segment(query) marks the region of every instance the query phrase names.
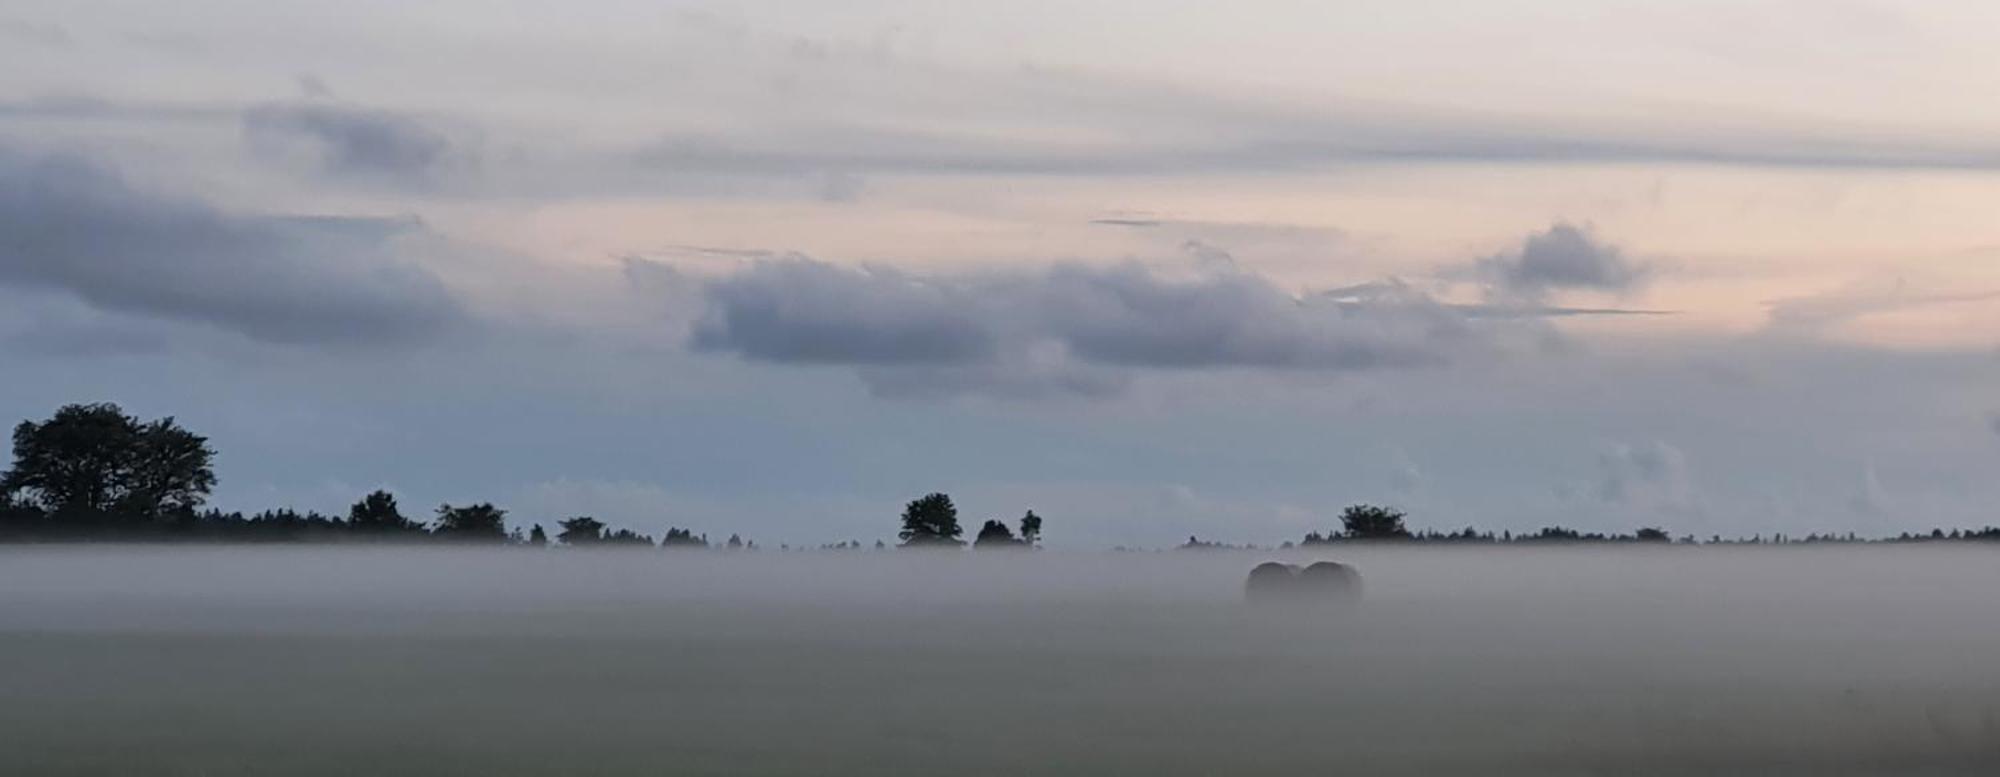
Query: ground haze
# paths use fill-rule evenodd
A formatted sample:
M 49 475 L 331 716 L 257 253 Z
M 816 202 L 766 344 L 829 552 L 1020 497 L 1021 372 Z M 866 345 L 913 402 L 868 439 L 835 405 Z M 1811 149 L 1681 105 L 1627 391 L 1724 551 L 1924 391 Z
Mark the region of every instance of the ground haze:
M 2000 761 L 2000 565 L 1986 549 L 1930 546 L 1668 548 L 1335 548 L 1316 553 L 831 553 L 192 547 L 20 547 L 0 549 L 0 772 L 11 774 L 1075 774 L 1351 773 L 1356 774 L 1992 774 Z M 1246 606 L 1243 578 L 1260 560 L 1353 562 L 1367 581 L 1365 601 L 1350 609 Z

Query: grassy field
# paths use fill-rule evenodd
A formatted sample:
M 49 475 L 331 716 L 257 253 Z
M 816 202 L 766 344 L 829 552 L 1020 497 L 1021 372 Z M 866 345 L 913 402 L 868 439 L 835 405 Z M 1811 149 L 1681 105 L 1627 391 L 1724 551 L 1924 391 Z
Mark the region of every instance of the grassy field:
M 1370 591 L 1354 609 L 1270 609 L 1241 602 L 1241 576 L 1263 556 L 1231 553 L 918 557 L 900 553 L 719 555 L 334 549 L 0 549 L 0 773 L 11 774 L 1206 774 L 1275 773 L 1424 774 L 1994 774 L 2000 758 L 2000 558 L 1974 549 L 1876 547 L 1844 549 L 1381 549 L 1339 554 L 1360 566 Z

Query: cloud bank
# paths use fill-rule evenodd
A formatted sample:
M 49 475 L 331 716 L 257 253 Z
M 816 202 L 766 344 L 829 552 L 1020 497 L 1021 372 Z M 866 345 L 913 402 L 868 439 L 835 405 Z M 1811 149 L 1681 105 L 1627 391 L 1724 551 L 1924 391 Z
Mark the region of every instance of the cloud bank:
M 140 191 L 111 170 L 75 156 L 28 156 L 0 150 L 0 286 L 60 290 L 104 311 L 207 324 L 273 343 L 372 345 L 405 342 L 435 335 L 461 315 L 461 307 L 438 277 L 401 254 L 401 238 L 423 230 L 414 220 L 396 219 L 246 215 L 227 213 L 195 199 Z
M 1412 290 L 1363 298 L 1290 295 L 1259 275 L 1216 266 L 1182 279 L 1133 263 L 1104 267 L 1064 264 L 1037 271 L 931 278 L 883 268 L 851 268 L 795 257 L 750 262 L 743 270 L 711 281 L 704 292 L 706 312 L 694 327 L 691 343 L 696 350 L 732 354 L 754 361 L 788 364 L 830 364 L 869 368 L 878 386 L 916 383 L 931 389 L 983 385 L 1022 390 L 1059 384 L 1072 394 L 1115 391 L 1120 370 L 1254 369 L 1335 372 L 1439 365 L 1465 349 L 1481 347 L 1484 339 L 1461 312 Z

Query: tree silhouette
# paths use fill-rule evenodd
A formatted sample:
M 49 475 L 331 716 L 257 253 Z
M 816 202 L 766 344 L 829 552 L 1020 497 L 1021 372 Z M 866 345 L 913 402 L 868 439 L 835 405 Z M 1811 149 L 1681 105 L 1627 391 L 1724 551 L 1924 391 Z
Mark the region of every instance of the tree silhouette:
M 176 425 L 172 416 L 141 425 L 129 459 L 124 497 L 121 501 L 121 510 L 131 515 L 156 516 L 187 512 L 201 506 L 217 481 L 212 469 L 213 451 L 208 447 L 206 439 Z
M 401 514 L 395 497 L 386 491 L 378 490 L 367 495 L 351 506 L 348 518 L 349 529 L 361 532 L 386 533 L 410 533 L 422 531 L 423 525 Z
M 1016 539 L 1012 531 L 1003 522 L 996 520 L 986 520 L 974 539 L 974 548 L 979 549 L 990 549 L 1019 547 L 1022 543 Z
M 1364 504 L 1347 507 L 1340 517 L 1347 536 L 1356 539 L 1406 539 L 1412 536 L 1404 524 L 1405 513 L 1391 508 Z
M 447 503 L 438 507 L 436 525 L 432 532 L 437 537 L 454 541 L 503 543 L 509 540 L 504 525 L 505 511 L 497 508 L 488 502 L 464 507 L 453 507 Z
M 551 538 L 542 526 L 508 532 L 503 511 L 489 503 L 439 507 L 431 528 L 402 514 L 393 494 L 377 490 L 352 505 L 345 518 L 284 508 L 253 513 L 200 509 L 216 482 L 208 440 L 178 426 L 172 417 L 147 422 L 126 414 L 114 403 L 64 405 L 48 420 L 21 422 L 13 431 L 14 466 L 0 473 L 0 541 L 98 538 L 251 542 L 337 542 L 360 536 L 404 535 L 409 539 L 546 546 Z M 1627 534 L 1551 526 L 1532 532 L 1408 529 L 1401 510 L 1359 503 L 1342 512 L 1343 531 L 1306 533 L 1298 547 L 1358 540 L 1404 540 L 1416 543 L 1462 543 L 1540 545 L 1627 543 L 1755 545 L 1892 542 L 1913 543 L 2000 543 L 2000 527 L 1936 529 L 1873 539 L 1846 533 L 1775 534 L 1701 540 L 1690 534 L 1676 540 L 1663 528 L 1645 526 Z M 955 506 L 947 495 L 935 492 L 906 504 L 898 537 L 904 547 L 964 545 Z M 561 521 L 563 545 L 654 545 L 650 536 L 624 529 L 614 530 L 591 517 Z M 1028 510 L 1018 523 L 1018 535 L 1001 521 L 983 521 L 973 543 L 979 548 L 1035 547 L 1042 537 L 1043 520 Z M 663 547 L 709 548 L 706 536 L 675 527 L 658 544 Z M 1203 550 L 1255 547 L 1189 539 L 1181 548 Z M 724 547 L 754 550 L 759 546 L 731 534 Z M 852 551 L 864 545 L 851 539 L 820 548 Z
M 904 547 L 943 546 L 962 546 L 962 530 L 957 519 L 957 511 L 950 497 L 942 493 L 933 493 L 908 503 L 902 517 L 902 527 L 898 535 Z
M 213 453 L 205 439 L 178 426 L 171 417 L 145 423 L 127 414 L 115 403 L 65 405 L 44 423 L 24 421 L 13 430 L 14 466 L 0 477 L 0 492 L 61 517 L 92 519 L 109 516 L 140 520 L 190 512 L 202 503 L 215 484 L 212 463 Z
M 1029 509 L 1020 521 L 1020 528 L 1021 542 L 1028 547 L 1038 547 L 1042 531 L 1043 519 L 1033 511 Z
M 559 521 L 560 530 L 556 539 L 565 546 L 578 546 L 599 544 L 605 540 L 605 524 L 592 517 L 581 516 Z

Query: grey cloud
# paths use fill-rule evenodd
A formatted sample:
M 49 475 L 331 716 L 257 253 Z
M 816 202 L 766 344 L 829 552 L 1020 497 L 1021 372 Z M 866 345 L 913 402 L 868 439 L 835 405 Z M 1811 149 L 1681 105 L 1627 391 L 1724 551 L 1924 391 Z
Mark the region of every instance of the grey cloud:
M 982 303 L 971 290 L 949 283 L 933 282 L 889 270 L 852 270 L 801 258 L 755 262 L 746 271 L 717 281 L 707 289 L 710 314 L 696 326 L 693 343 L 697 349 L 735 352 L 752 359 L 777 362 L 850 364 L 965 363 L 987 358 L 996 348 L 997 335 L 976 312 Z
M 1414 291 L 1362 301 L 1292 296 L 1258 275 L 1215 268 L 1178 280 L 1133 263 L 1109 267 L 1058 265 L 1041 271 L 931 278 L 882 269 L 852 269 L 801 258 L 752 262 L 745 270 L 712 281 L 705 290 L 707 312 L 694 328 L 693 347 L 765 362 L 856 365 L 879 395 L 953 394 L 977 385 L 1001 394 L 1112 393 L 1123 387 L 1125 369 L 1245 369 L 1336 371 L 1440 365 L 1462 350 L 1486 344 L 1456 311 Z
M 454 147 L 450 138 L 423 121 L 398 113 L 317 101 L 261 104 L 243 112 L 243 131 L 255 147 L 281 153 L 301 142 L 308 146 L 320 171 L 332 175 L 380 178 L 420 183 L 441 172 L 453 159 Z
M 1469 333 L 1462 318 L 1428 298 L 1414 295 L 1399 299 L 1376 299 L 1364 304 L 1322 304 L 1285 293 L 1260 276 L 1237 272 L 1212 272 L 1192 282 L 1171 282 L 1136 264 L 1106 268 L 1066 266 L 1056 268 L 1025 293 L 1043 298 L 1032 307 L 1041 310 L 1053 336 L 1086 360 L 1118 365 L 1175 368 L 1236 367 L 1331 369 L 1408 366 L 1443 362 L 1445 347 Z
M 1990 431 L 1997 436 L 2000 436 L 2000 411 L 1995 411 L 1988 414 L 1987 419 L 1987 426 Z
M 1576 289 L 1618 292 L 1632 289 L 1647 275 L 1647 268 L 1626 259 L 1618 249 L 1596 240 L 1587 230 L 1568 223 L 1559 222 L 1546 231 L 1529 235 L 1518 253 L 1491 257 L 1478 262 L 1477 271 L 1508 295 L 1532 300 L 1553 291 Z
M 460 306 L 437 277 L 397 253 L 403 237 L 422 235 L 421 226 L 409 219 L 282 217 L 229 214 L 198 201 L 144 192 L 130 186 L 114 172 L 77 157 L 28 157 L 0 151 L 0 286 L 63 291 L 101 310 L 213 325 L 268 342 L 372 344 L 399 342 L 436 334 L 460 315 Z

